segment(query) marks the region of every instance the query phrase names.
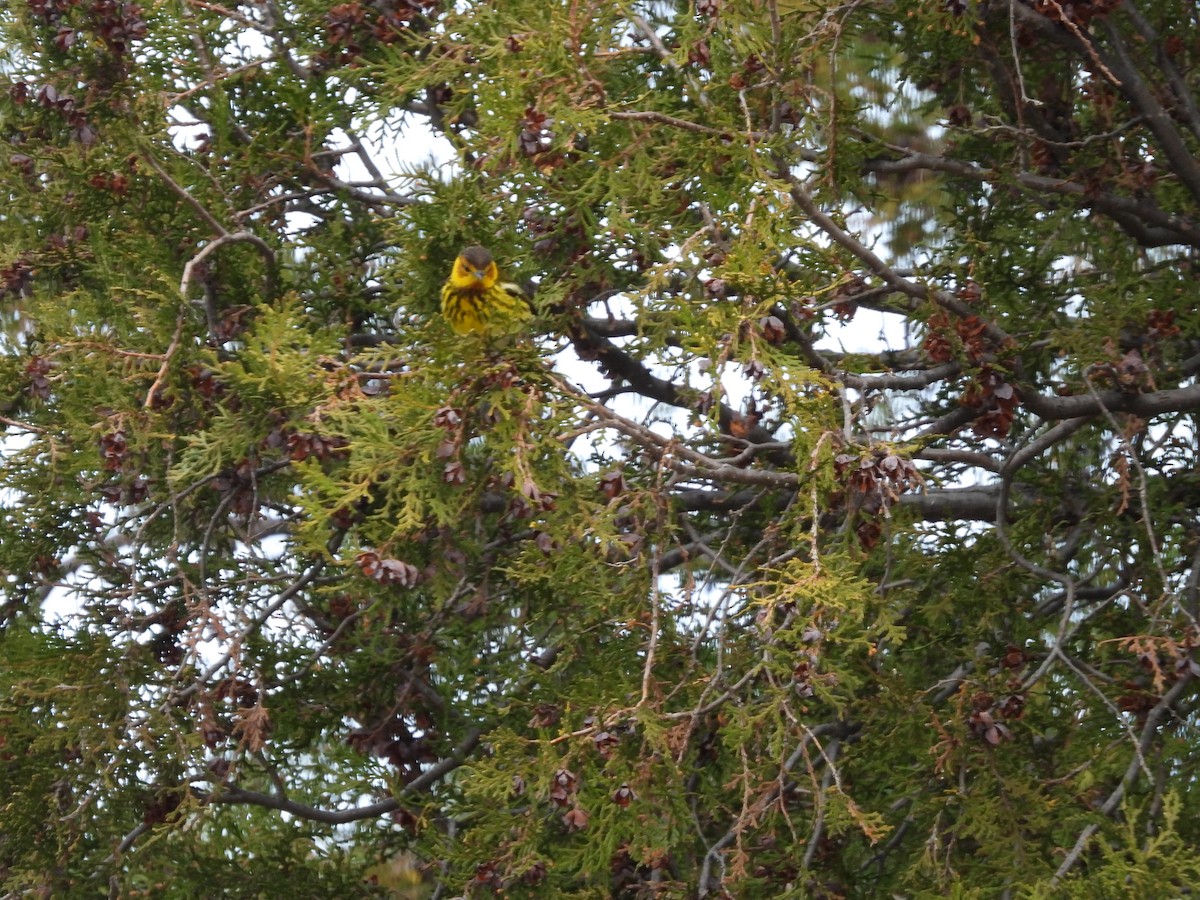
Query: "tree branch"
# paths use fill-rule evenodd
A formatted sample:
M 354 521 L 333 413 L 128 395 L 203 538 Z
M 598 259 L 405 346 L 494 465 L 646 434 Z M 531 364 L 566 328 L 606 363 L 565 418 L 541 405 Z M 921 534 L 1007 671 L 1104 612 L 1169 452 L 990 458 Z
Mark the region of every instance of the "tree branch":
M 235 786 L 222 786 L 206 798 L 216 804 L 247 804 L 282 811 L 306 820 L 333 825 L 339 825 L 383 816 L 398 809 L 402 799 L 412 794 L 429 789 L 448 774 L 463 765 L 479 743 L 483 732 L 480 728 L 474 727 L 468 730 L 464 738 L 449 755 L 404 786 L 398 795 L 379 802 L 349 809 L 328 810 L 293 801 L 284 796 L 251 791 Z

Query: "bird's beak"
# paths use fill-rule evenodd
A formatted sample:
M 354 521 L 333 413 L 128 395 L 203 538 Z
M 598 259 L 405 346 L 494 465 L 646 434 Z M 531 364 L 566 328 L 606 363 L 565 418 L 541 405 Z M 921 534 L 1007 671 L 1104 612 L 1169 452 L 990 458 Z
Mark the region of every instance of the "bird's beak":
M 471 271 L 476 280 L 482 281 L 484 278 L 484 271 L 476 269 Z

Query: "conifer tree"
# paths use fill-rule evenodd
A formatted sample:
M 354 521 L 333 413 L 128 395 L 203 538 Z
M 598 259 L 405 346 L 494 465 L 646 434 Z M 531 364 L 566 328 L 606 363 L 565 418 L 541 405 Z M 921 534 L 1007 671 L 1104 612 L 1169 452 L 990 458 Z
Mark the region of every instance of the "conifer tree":
M 0 13 L 0 305 L 0 882 L 4 896 L 1013 897 L 1176 896 L 1200 878 L 1196 735 L 1200 504 L 1196 413 L 1199 408 L 1200 23 L 1194 3 L 1135 0 L 630 0 L 135 2 L 131 0 L 16 0 Z M 439 292 L 460 249 L 486 246 L 504 279 L 531 291 L 532 315 L 516 334 L 455 333 L 439 312 Z

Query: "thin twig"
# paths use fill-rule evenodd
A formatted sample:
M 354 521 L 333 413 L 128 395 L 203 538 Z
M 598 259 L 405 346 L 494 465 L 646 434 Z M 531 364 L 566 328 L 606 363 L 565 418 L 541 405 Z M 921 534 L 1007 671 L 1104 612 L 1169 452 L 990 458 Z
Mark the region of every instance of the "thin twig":
M 175 181 L 150 152 L 143 152 L 142 157 L 176 195 L 195 211 L 217 236 L 224 236 L 228 234 L 227 230 L 192 193 L 188 191 Z
M 161 363 L 155 378 L 147 392 L 146 398 L 143 404 L 143 409 L 149 409 L 153 407 L 157 393 L 168 373 L 171 360 L 178 350 L 186 321 L 186 306 L 181 308 L 177 317 L 176 327 L 171 340 L 165 352 L 161 357 Z
M 1140 753 L 1135 755 L 1122 778 L 1100 807 L 1098 812 L 1107 817 L 1113 814 L 1144 764 L 1144 753 L 1148 751 L 1161 719 L 1170 711 L 1174 703 L 1192 684 L 1192 677 L 1185 673 L 1147 715 L 1139 746 Z M 1092 836 L 1101 828 L 1100 824 L 1094 822 L 1087 825 L 1078 836 L 1075 843 L 1051 879 L 1051 886 L 1057 885 L 1071 870 L 1079 860 Z
M 234 243 L 249 243 L 259 250 L 268 264 L 268 293 L 274 293 L 274 277 L 275 253 L 261 238 L 245 231 L 231 233 L 223 230 L 218 237 L 207 244 L 185 264 L 180 285 L 180 293 L 186 300 L 195 269 L 202 261 L 222 246 Z

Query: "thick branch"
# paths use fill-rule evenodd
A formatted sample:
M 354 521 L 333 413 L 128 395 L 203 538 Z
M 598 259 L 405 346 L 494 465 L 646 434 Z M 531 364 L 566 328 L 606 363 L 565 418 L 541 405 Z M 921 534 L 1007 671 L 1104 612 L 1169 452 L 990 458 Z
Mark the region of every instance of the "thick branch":
M 1037 196 L 1054 195 L 1075 198 L 1081 208 L 1090 208 L 1107 215 L 1145 246 L 1184 245 L 1200 247 L 1200 230 L 1185 219 L 1169 214 L 1148 199 L 1137 199 L 1118 195 L 1074 181 L 1019 171 L 1012 177 L 1016 184 Z M 904 154 L 900 159 L 879 159 L 867 161 L 865 170 L 881 174 L 894 174 L 919 170 L 940 172 L 985 183 L 998 182 L 1002 176 L 994 170 L 965 161 L 889 145 L 889 149 Z
M 326 810 L 293 801 L 284 796 L 251 791 L 234 786 L 228 786 L 210 796 L 210 802 L 222 804 L 249 804 L 286 812 L 303 819 L 334 825 L 344 824 L 383 816 L 399 808 L 401 798 L 429 789 L 451 772 L 464 764 L 469 756 L 478 745 L 483 731 L 473 727 L 449 755 L 407 784 L 399 794 L 382 801 L 364 806 L 338 810 Z
M 994 487 L 956 488 L 913 494 L 902 494 L 898 502 L 901 508 L 914 511 L 924 521 L 970 521 L 995 522 L 998 488 Z
M 1147 418 L 1167 413 L 1200 410 L 1200 384 L 1182 388 L 1144 393 L 1129 393 L 1112 390 L 1097 392 L 1094 396 L 1090 394 L 1065 397 L 1051 397 L 1038 394 L 1022 392 L 1021 400 L 1027 408 L 1042 418 L 1058 420 L 1099 415 L 1104 411 L 1131 413 L 1142 418 Z
M 671 382 L 653 375 L 647 367 L 594 330 L 586 322 L 578 322 L 569 328 L 569 335 L 581 359 L 599 361 L 608 375 L 625 381 L 637 392 L 648 398 L 680 408 L 695 411 L 698 395 L 685 393 Z M 768 430 L 750 424 L 746 417 L 724 404 L 717 403 L 718 425 L 725 434 L 737 433 L 753 444 L 773 441 L 774 437 Z
M 1021 24 L 1037 32 L 1041 38 L 1067 48 L 1085 60 L 1094 60 L 1113 74 L 1118 82 L 1117 87 L 1133 109 L 1142 115 L 1156 138 L 1171 168 L 1195 200 L 1200 200 L 1200 167 L 1176 128 L 1170 115 L 1157 100 L 1125 49 L 1123 38 L 1108 17 L 1100 17 L 1113 51 L 1109 54 L 1093 43 L 1085 43 L 1082 34 L 1076 34 L 1045 15 L 1016 0 L 1009 0 L 1010 9 Z

